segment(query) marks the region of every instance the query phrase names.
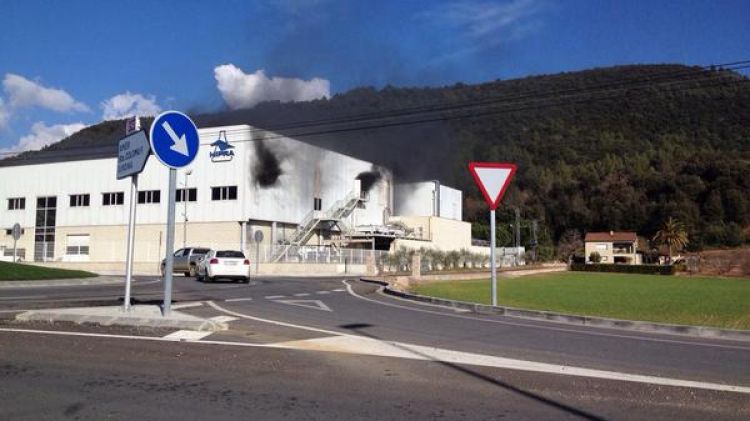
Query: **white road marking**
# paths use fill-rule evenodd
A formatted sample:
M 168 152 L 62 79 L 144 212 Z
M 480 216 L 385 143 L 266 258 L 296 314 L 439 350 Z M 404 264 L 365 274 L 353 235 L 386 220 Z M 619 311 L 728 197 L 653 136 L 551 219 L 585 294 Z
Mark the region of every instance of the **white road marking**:
M 274 302 L 292 305 L 298 306 L 306 308 L 324 311 L 333 312 L 326 304 L 319 300 L 275 300 Z
M 177 341 L 197 341 L 203 338 L 212 334 L 213 332 L 207 331 L 180 330 L 162 337 L 165 339 Z
M 263 298 L 268 299 L 274 300 L 273 299 L 285 298 L 285 296 L 283 295 L 273 295 L 269 296 L 266 296 Z
M 218 323 L 227 323 L 233 321 L 239 320 L 239 318 L 231 316 L 221 315 L 223 316 L 218 316 L 212 317 L 209 319 Z
M 157 342 L 183 340 L 192 344 L 258 348 L 268 348 L 346 353 L 364 355 L 379 356 L 456 364 L 474 365 L 540 373 L 621 381 L 658 385 L 750 394 L 750 387 L 633 374 L 528 361 L 441 349 L 394 342 L 379 341 L 374 339 L 351 335 L 337 335 L 333 337 L 284 342 L 271 344 L 260 344 L 161 337 L 147 337 L 126 335 L 101 334 L 78 332 L 50 331 L 41 331 L 25 329 L 0 328 L 0 332 L 68 336 L 139 340 Z M 180 335 L 192 336 L 194 331 L 180 331 L 170 335 L 182 332 L 192 332 Z M 305 327 L 305 329 L 320 331 L 319 329 Z M 194 332 L 201 335 L 210 332 Z
M 247 297 L 243 298 L 236 298 L 226 299 L 223 301 L 228 302 L 233 302 L 248 301 L 252 301 L 252 298 L 250 297 Z
M 202 306 L 204 304 L 201 302 L 189 302 L 187 303 L 181 303 L 172 305 L 172 309 L 180 309 L 198 307 Z
M 343 288 L 337 288 L 339 289 L 334 289 L 330 291 L 337 292 L 344 292 L 347 290 Z
M 494 319 L 490 319 L 474 317 L 463 315 L 440 312 L 417 308 L 379 301 L 362 296 L 354 292 L 347 280 L 341 282 L 345 283 L 350 294 L 356 298 L 384 306 L 393 307 L 416 312 L 420 312 L 439 315 L 446 317 L 457 318 L 511 326 L 527 327 L 537 329 L 580 334 L 594 336 L 612 337 L 635 340 L 686 345 L 700 346 L 748 351 L 750 347 L 745 346 L 696 342 L 685 340 L 667 339 L 634 335 L 627 335 L 595 331 L 591 330 L 580 330 L 568 328 L 527 323 Z M 562 324 L 561 322 L 547 321 L 538 321 L 541 322 Z M 581 326 L 590 329 L 598 329 L 593 326 Z M 501 316 L 511 318 L 514 316 Z M 384 289 L 381 285 L 380 290 Z M 728 338 L 723 340 L 730 341 Z
M 316 294 L 323 295 L 330 294 L 330 291 L 317 291 Z
M 312 295 L 309 293 L 295 293 L 297 294 L 292 294 L 296 297 L 302 297 Z
M 222 307 L 212 301 L 208 301 L 207 304 L 213 308 L 224 313 L 245 319 L 257 321 L 275 325 L 322 333 L 329 335 L 350 336 L 356 336 L 347 333 L 324 329 L 307 326 L 298 325 L 290 323 L 267 319 L 257 317 L 229 310 Z
M 41 298 L 45 299 L 51 297 L 48 295 L 31 295 L 27 296 L 23 296 L 5 297 L 0 297 L 0 301 L 9 301 L 23 299 L 32 299 Z

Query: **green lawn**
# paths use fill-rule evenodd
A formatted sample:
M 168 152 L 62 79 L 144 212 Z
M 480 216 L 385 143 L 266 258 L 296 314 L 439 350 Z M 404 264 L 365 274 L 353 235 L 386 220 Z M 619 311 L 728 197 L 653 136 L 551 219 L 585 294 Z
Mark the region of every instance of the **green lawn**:
M 499 305 L 512 307 L 553 311 L 563 313 L 600 316 L 623 319 L 718 327 L 734 329 L 750 329 L 750 280 L 736 278 L 671 276 L 575 272 L 558 272 L 546 274 L 523 276 L 516 278 L 498 278 Z M 490 280 L 436 282 L 419 286 L 413 289 L 418 294 L 486 304 L 490 303 Z
M 53 268 L 41 267 L 28 264 L 13 263 L 7 262 L 0 262 L 0 281 L 19 280 L 27 280 L 31 281 L 36 280 L 63 279 L 97 277 L 97 274 L 89 272 L 77 270 L 68 270 Z

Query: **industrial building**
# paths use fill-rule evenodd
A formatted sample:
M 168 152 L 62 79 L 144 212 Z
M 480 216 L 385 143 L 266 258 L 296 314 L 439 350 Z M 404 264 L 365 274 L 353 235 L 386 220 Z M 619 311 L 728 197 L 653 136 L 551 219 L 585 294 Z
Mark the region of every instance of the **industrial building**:
M 329 259 L 345 250 L 391 250 L 397 247 L 429 247 L 451 250 L 471 247 L 470 224 L 461 221 L 461 192 L 434 181 L 399 185 L 390 170 L 368 162 L 245 125 L 199 128 L 200 146 L 197 158 L 190 166 L 178 171 L 175 250 L 188 246 L 240 249 L 268 264 L 297 261 Z M 125 259 L 130 187 L 130 179 L 116 180 L 117 157 L 113 156 L 86 159 L 82 152 L 80 158 L 68 155 L 53 162 L 0 161 L 0 226 L 6 230 L 0 237 L 0 257 L 8 261 L 13 252 L 10 228 L 17 222 L 23 227 L 23 234 L 18 242 L 18 254 L 25 261 L 44 262 L 64 267 L 79 267 L 102 272 L 121 271 Z M 151 156 L 138 178 L 135 270 L 142 273 L 154 271 L 165 253 L 168 170 Z

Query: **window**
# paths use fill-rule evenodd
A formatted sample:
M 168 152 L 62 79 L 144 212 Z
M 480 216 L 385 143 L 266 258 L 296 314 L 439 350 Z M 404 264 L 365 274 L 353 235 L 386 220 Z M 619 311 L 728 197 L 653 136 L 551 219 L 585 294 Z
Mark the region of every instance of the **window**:
M 19 260 L 25 260 L 26 255 L 25 250 L 26 252 L 25 248 L 17 248 L 16 251 L 16 259 Z M 3 256 L 6 257 L 10 257 L 12 260 L 14 249 L 11 247 L 3 249 Z
M 602 262 L 607 262 L 608 260 L 608 256 L 602 256 L 601 259 Z
M 73 194 L 75 195 L 70 195 L 70 207 L 85 207 L 89 206 L 90 202 L 90 195 L 88 194 Z
M 147 191 L 138 191 L 138 204 L 153 203 L 160 203 L 160 190 L 149 190 Z
M 218 200 L 237 200 L 237 186 L 222 186 L 220 187 L 212 187 L 211 200 L 217 201 Z
M 181 202 L 185 201 L 190 202 L 197 202 L 197 188 L 190 188 L 184 189 L 177 189 L 176 194 L 176 202 Z
M 7 236 L 12 236 L 12 229 L 6 229 L 5 231 Z M 22 235 L 26 232 L 25 231 L 22 227 L 21 231 L 21 235 Z
M 225 250 L 221 251 L 217 251 L 216 253 L 216 257 L 219 258 L 245 258 L 244 254 L 242 252 L 238 251 L 232 251 Z
M 8 210 L 18 210 L 25 209 L 25 198 L 21 197 L 23 198 L 9 198 L 8 201 Z
M 608 248 L 607 244 L 596 244 L 596 249 L 599 250 L 605 250 L 605 252 Z
M 102 205 L 107 206 L 119 205 L 123 205 L 124 201 L 124 192 L 110 192 L 106 193 L 102 193 Z
M 317 211 L 323 210 L 322 209 L 322 199 L 320 198 L 314 198 L 314 210 Z
M 75 235 L 68 235 L 66 243 L 66 255 L 72 256 L 79 255 L 89 255 L 89 234 L 80 235 L 82 234 L 77 234 Z

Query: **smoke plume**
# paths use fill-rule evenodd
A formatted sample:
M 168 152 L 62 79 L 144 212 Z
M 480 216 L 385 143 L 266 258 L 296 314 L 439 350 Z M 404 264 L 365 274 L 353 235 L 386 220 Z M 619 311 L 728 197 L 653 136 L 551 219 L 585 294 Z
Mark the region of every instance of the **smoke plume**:
M 363 192 L 368 193 L 377 182 L 382 178 L 382 174 L 378 170 L 374 169 L 373 170 L 360 173 L 354 178 L 361 181 L 361 188 Z
M 263 139 L 258 139 L 255 143 L 256 162 L 253 171 L 255 181 L 260 187 L 265 188 L 274 186 L 277 182 L 282 173 L 279 159 L 273 151 L 268 147 Z

